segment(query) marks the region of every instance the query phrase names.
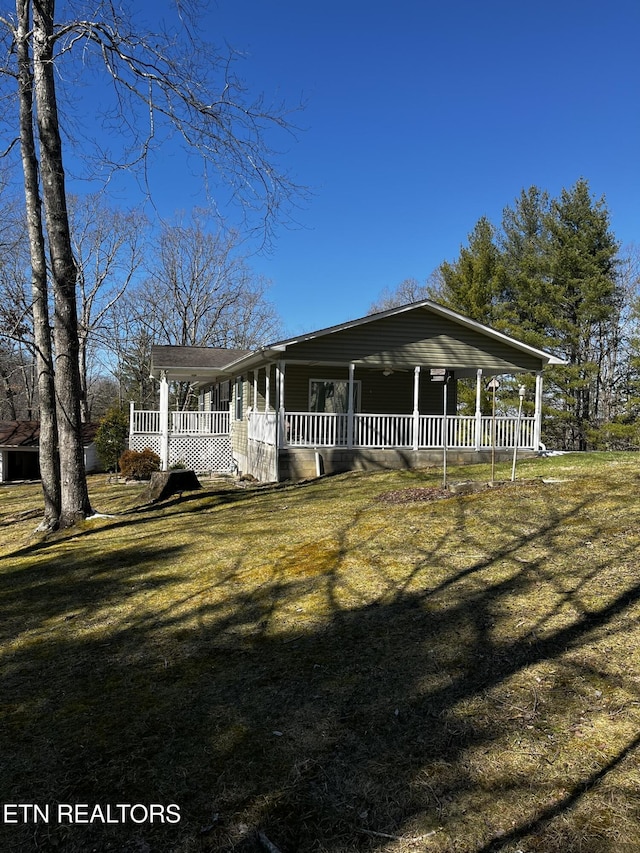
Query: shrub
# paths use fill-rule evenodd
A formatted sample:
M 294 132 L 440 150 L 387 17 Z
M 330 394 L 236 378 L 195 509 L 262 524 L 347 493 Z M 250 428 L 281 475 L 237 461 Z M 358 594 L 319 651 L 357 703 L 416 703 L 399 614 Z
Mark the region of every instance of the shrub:
M 108 471 L 115 471 L 120 457 L 126 447 L 129 433 L 129 421 L 128 414 L 115 404 L 106 413 L 99 423 L 95 438 L 96 449 L 104 469 Z
M 119 464 L 120 470 L 123 476 L 128 479 L 141 480 L 146 480 L 150 479 L 153 472 L 160 470 L 160 457 L 148 447 L 142 451 L 126 450 L 120 455 Z

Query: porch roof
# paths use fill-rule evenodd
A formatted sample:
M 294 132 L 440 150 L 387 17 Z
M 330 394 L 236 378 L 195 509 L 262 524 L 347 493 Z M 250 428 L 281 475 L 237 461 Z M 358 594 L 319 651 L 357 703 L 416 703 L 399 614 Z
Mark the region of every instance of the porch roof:
M 172 380 L 195 381 L 206 379 L 213 380 L 217 378 L 227 365 L 245 356 L 251 354 L 251 350 L 235 348 L 175 346 L 153 345 L 151 352 L 151 375 L 158 379 L 162 370 L 170 372 Z

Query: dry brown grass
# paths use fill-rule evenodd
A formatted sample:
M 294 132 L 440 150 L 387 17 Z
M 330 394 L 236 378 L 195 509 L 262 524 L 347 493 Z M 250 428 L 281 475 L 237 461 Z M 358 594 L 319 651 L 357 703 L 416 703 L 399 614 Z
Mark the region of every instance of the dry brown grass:
M 56 822 L 0 826 L 0 849 L 10 851 L 126 852 L 261 851 L 260 831 L 284 853 L 357 851 L 464 853 L 615 853 L 640 850 L 640 680 L 639 471 L 637 457 L 618 453 L 535 460 L 519 465 L 517 484 L 448 499 L 390 503 L 380 495 L 439 486 L 439 471 L 352 474 L 277 489 L 240 489 L 217 483 L 154 507 L 138 507 L 140 489 L 91 479 L 92 500 L 106 516 L 43 542 L 31 538 L 37 520 L 20 515 L 39 506 L 38 486 L 0 487 L 1 803 L 177 803 L 182 817 L 180 824 L 61 825 Z M 488 470 L 475 467 L 454 474 L 488 480 Z

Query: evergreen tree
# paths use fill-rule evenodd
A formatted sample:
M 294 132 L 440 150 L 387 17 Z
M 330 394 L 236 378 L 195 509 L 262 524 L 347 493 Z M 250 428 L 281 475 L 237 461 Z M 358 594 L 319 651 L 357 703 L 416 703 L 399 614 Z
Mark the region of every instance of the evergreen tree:
M 513 207 L 505 208 L 500 232 L 484 216 L 478 221 L 458 259 L 440 266 L 440 283 L 434 298 L 453 309 L 537 347 L 552 350 L 567 360 L 567 366 L 546 372 L 546 440 L 569 449 L 586 449 L 589 433 L 613 412 L 610 396 L 603 393 L 614 379 L 620 346 L 620 327 L 624 296 L 617 270 L 618 245 L 610 227 L 609 214 L 604 199 L 593 200 L 586 180 L 582 179 L 555 199 L 535 186 L 521 192 Z
M 439 267 L 440 283 L 437 298 L 443 304 L 464 314 L 471 319 L 491 325 L 500 319 L 495 309 L 499 303 L 504 284 L 504 272 L 501 255 L 495 241 L 495 229 L 484 215 L 476 224 L 468 239 L 468 247 L 461 247 L 459 259 L 452 263 L 445 262 Z
M 548 219 L 550 202 L 548 194 L 534 186 L 522 191 L 513 208 L 509 207 L 504 209 L 499 243 L 505 277 L 500 313 L 502 326 L 505 331 L 534 346 L 542 347 L 549 346 L 549 341 L 554 338 L 554 320 L 553 301 L 550 296 L 551 288 Z
M 586 450 L 588 426 L 597 422 L 600 394 L 604 379 L 603 368 L 607 353 L 618 333 L 618 324 L 622 295 L 617 276 L 617 259 L 618 245 L 610 228 L 609 213 L 603 199 L 592 200 L 587 180 L 580 179 L 571 190 L 562 190 L 560 198 L 553 201 L 547 219 L 549 234 L 550 305 L 544 308 L 553 312 L 553 334 L 556 350 L 567 359 L 567 367 L 556 369 L 556 375 L 564 398 L 562 406 L 567 423 L 565 446 Z
M 119 457 L 127 447 L 129 431 L 129 418 L 126 412 L 117 405 L 113 405 L 108 411 L 100 423 L 95 438 L 96 449 L 103 466 L 109 471 L 117 471 Z

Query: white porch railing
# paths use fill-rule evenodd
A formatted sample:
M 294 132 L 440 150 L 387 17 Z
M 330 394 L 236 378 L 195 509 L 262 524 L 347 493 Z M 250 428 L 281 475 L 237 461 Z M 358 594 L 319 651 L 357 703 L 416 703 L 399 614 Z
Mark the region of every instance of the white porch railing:
M 417 417 L 409 414 L 395 415 L 358 413 L 353 415 L 353 422 L 351 446 L 371 448 L 408 448 L 427 449 L 443 447 L 444 427 L 445 418 L 440 415 L 421 415 Z M 447 446 L 453 449 L 468 449 L 509 448 L 534 449 L 535 417 L 522 417 L 518 423 L 518 417 L 482 417 L 450 415 L 446 419 L 446 432 Z M 286 412 L 284 416 L 284 444 L 291 447 L 315 447 L 338 446 L 344 447 L 349 445 L 349 416 L 345 413 Z
M 130 434 L 136 434 L 140 433 L 145 434 L 160 434 L 161 430 L 161 419 L 159 411 L 151 410 L 134 410 L 132 406 L 130 416 Z
M 440 415 L 382 414 L 354 413 L 351 426 L 348 413 L 284 412 L 279 440 L 284 447 L 337 447 L 434 449 L 443 447 L 445 417 Z M 450 449 L 466 449 L 511 448 L 534 449 L 535 417 L 484 417 L 450 415 L 446 419 L 446 443 Z M 218 412 L 170 412 L 168 434 L 176 437 L 229 435 L 230 415 L 228 411 Z M 248 416 L 248 439 L 267 444 L 276 444 L 278 414 L 274 411 L 264 412 L 250 412 Z M 131 435 L 161 436 L 162 431 L 160 412 L 148 410 L 131 410 Z
M 201 435 L 205 434 L 212 435 L 229 434 L 230 415 L 229 411 L 185 411 L 183 412 L 171 412 L 170 429 L 172 433 Z
M 229 427 L 230 415 L 228 411 L 196 411 L 176 412 L 169 412 L 169 431 L 174 434 L 185 435 L 217 435 L 229 433 Z M 131 433 L 160 434 L 162 430 L 160 412 L 151 410 L 131 410 Z
M 136 410 L 131 403 L 129 449 L 140 451 L 149 448 L 159 455 L 163 471 L 174 466 L 193 468 L 197 472 L 230 472 L 233 464 L 229 434 L 230 416 L 229 411 L 169 412 L 168 418 L 162 419 L 160 411 Z
M 341 413 L 332 413 L 286 412 L 284 416 L 285 437 L 284 441 L 287 445 L 295 447 L 345 446 L 347 442 L 347 429 L 348 415 Z

